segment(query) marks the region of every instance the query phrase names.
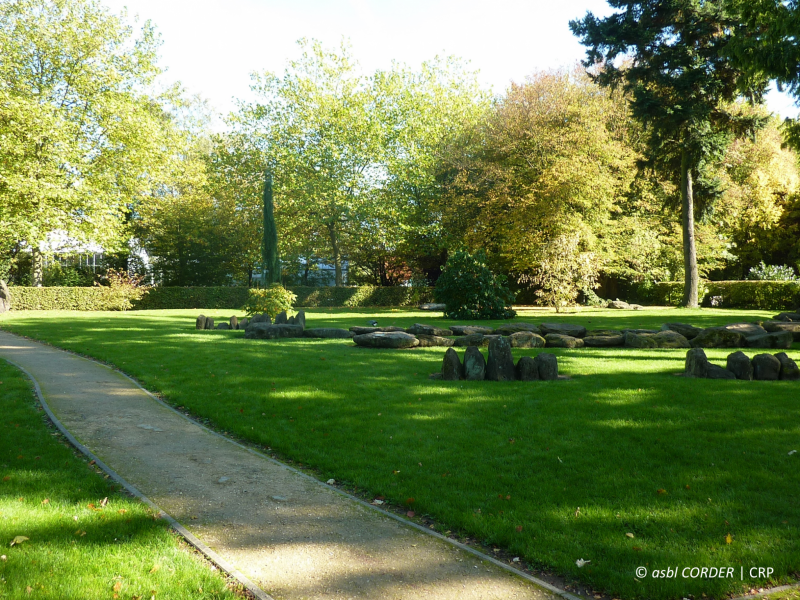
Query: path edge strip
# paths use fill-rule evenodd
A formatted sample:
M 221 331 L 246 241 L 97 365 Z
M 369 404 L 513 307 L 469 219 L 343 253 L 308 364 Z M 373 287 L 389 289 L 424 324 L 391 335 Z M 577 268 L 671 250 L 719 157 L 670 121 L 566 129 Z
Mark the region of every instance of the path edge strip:
M 1 357 L 8 363 L 21 371 L 33 385 L 37 397 L 47 415 L 60 432 L 75 448 L 94 461 L 95 465 L 103 471 L 112 479 L 125 488 L 127 492 L 141 501 L 157 512 L 159 518 L 166 520 L 170 526 L 174 530 L 207 559 L 225 573 L 235 579 L 251 593 L 257 600 L 275 600 L 216 552 L 210 548 L 146 496 L 107 465 L 89 449 L 81 443 L 65 428 L 52 411 L 46 401 L 38 381 L 28 370 L 6 357 Z M 130 379 L 140 388 L 154 398 L 158 399 L 127 375 L 102 363 L 86 358 L 86 360 L 111 369 Z M 69 353 L 80 358 L 85 358 L 73 353 Z

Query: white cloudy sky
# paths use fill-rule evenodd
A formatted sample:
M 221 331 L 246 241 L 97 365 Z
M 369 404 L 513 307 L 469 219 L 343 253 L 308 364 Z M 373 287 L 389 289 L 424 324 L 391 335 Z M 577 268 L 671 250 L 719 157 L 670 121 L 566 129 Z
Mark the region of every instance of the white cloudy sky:
M 258 70 L 283 71 L 288 59 L 298 56 L 297 40 L 303 37 L 320 39 L 326 46 L 338 46 L 343 37 L 349 39 L 355 56 L 366 71 L 388 67 L 393 59 L 413 67 L 433 57 L 454 55 L 468 60 L 486 85 L 501 93 L 511 80 L 519 81 L 532 71 L 572 65 L 584 56 L 584 50 L 569 30 L 568 22 L 591 11 L 600 16 L 610 12 L 605 0 L 396 0 L 132 0 L 104 0 L 114 13 L 127 6 L 129 15 L 154 21 L 163 38 L 161 65 L 168 67 L 167 80 L 180 80 L 190 93 L 203 95 L 221 114 L 234 110 L 233 98 L 249 99 L 249 73 Z M 797 115 L 798 110 L 785 95 L 772 93 L 768 99 L 772 110 L 784 116 Z

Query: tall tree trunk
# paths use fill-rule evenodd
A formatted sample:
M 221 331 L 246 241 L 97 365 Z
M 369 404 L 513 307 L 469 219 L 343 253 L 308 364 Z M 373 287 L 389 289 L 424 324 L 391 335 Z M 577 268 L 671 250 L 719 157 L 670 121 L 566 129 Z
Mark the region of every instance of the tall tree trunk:
M 329 223 L 328 226 L 329 238 L 331 243 L 332 253 L 335 275 L 335 287 L 342 287 L 343 285 L 341 258 L 336 228 L 334 223 Z
M 274 209 L 272 185 L 272 177 L 270 172 L 266 170 L 263 197 L 263 232 L 262 259 L 264 266 L 264 284 L 265 288 L 272 284 L 281 282 L 281 273 L 279 256 L 278 251 L 278 239 L 274 216 Z
M 699 279 L 695 235 L 693 193 L 692 182 L 692 167 L 689 152 L 683 151 L 681 166 L 681 189 L 683 241 L 685 284 L 682 306 L 689 308 L 698 308 Z
M 43 258 L 38 246 L 34 244 L 32 247 L 32 269 L 31 273 L 32 277 L 32 287 L 42 287 L 43 283 Z

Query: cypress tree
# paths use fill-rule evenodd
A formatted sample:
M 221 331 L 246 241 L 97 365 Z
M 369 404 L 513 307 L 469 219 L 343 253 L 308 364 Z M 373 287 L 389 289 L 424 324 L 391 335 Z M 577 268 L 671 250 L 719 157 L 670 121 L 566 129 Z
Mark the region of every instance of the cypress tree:
M 278 251 L 278 240 L 277 231 L 274 218 L 272 184 L 272 177 L 270 172 L 266 170 L 263 197 L 263 230 L 262 259 L 264 271 L 264 283 L 265 287 L 274 283 L 280 283 L 281 279 L 280 263 Z

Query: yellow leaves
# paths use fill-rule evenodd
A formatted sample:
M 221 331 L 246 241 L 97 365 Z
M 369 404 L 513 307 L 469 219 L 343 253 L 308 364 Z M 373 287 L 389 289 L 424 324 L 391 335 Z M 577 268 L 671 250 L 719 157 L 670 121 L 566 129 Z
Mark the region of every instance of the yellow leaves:
M 149 574 L 153 574 L 157 573 L 160 569 L 160 565 L 156 564 L 150 569 Z
M 664 489 L 658 489 L 657 492 L 658 495 L 666 495 L 667 493 L 668 492 Z
M 728 533 L 725 539 L 727 545 L 728 543 L 728 545 L 732 544 L 733 539 L 730 533 Z
M 29 538 L 24 536 L 17 536 L 10 542 L 10 547 L 12 547 L 16 545 L 19 545 L 27 541 L 29 541 Z
M 122 582 L 120 581 L 116 581 L 113 586 L 113 590 L 114 592 L 118 592 L 121 590 L 122 586 Z
M 75 532 L 75 535 L 77 535 L 80 537 L 82 537 L 86 535 L 88 533 L 84 530 L 82 530 L 80 529 Z
M 50 503 L 50 501 L 48 498 L 44 498 L 41 503 L 42 505 L 46 505 Z
M 633 533 L 629 532 L 625 534 L 626 536 L 627 537 L 632 539 L 636 537 L 635 536 Z

